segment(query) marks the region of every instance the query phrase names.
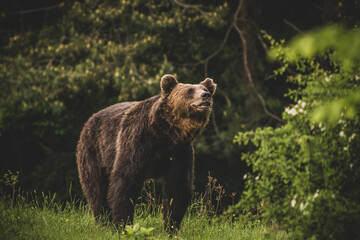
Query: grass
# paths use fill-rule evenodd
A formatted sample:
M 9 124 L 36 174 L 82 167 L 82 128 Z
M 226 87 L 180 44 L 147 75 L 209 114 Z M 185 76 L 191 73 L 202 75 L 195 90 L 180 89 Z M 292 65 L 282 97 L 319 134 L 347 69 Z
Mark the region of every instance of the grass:
M 15 174 L 10 171 L 0 181 L 2 183 L 11 189 L 10 194 L 2 197 L 0 191 L 0 240 L 24 239 L 29 240 L 34 239 L 38 240 L 97 239 L 171 239 L 193 239 L 210 240 L 251 239 L 257 240 L 266 239 L 288 239 L 290 235 L 274 226 L 248 220 L 240 220 L 232 221 L 231 219 L 218 221 L 210 216 L 216 216 L 221 198 L 225 191 L 215 178 L 210 177 L 204 194 L 198 195 L 183 220 L 179 233 L 171 235 L 163 229 L 163 224 L 160 203 L 154 198 L 155 188 L 154 182 L 145 183 L 144 193 L 145 197 L 143 203 L 135 205 L 134 225 L 125 227 L 125 229 L 116 229 L 107 219 L 103 219 L 99 222 L 95 220 L 89 207 L 80 201 L 73 201 L 61 203 L 55 201 L 55 195 L 47 195 L 43 193 L 39 198 L 36 193 L 30 197 L 26 194 L 20 194 L 20 190 L 15 190 L 18 182 L 18 172 Z M 69 194 L 71 199 L 71 188 L 70 184 Z
M 133 226 L 127 226 L 125 230 L 118 231 L 106 219 L 102 224 L 96 221 L 87 205 L 71 203 L 67 202 L 63 204 L 54 203 L 54 197 L 43 196 L 34 200 L 28 201 L 23 197 L 17 197 L 17 199 L 0 200 L 0 239 L 12 240 L 13 239 L 43 239 L 47 240 L 52 239 L 161 239 L 209 239 L 213 240 L 220 239 L 287 239 L 288 235 L 286 232 L 279 230 L 274 227 L 259 223 L 254 224 L 250 222 L 225 220 L 219 223 L 217 223 L 200 211 L 193 211 L 185 216 L 180 230 L 177 235 L 170 235 L 162 228 L 162 217 L 158 210 L 153 213 L 149 213 L 147 205 L 143 204 L 136 207 L 135 217 Z

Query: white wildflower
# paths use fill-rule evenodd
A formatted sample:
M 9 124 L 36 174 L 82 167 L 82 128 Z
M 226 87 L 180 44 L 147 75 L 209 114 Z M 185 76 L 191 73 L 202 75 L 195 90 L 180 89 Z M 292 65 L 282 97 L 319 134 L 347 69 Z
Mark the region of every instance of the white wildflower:
M 325 80 L 326 82 L 330 82 L 330 81 L 332 77 L 332 75 L 328 75 L 330 76 L 325 76 Z
M 353 163 L 350 163 L 349 166 L 351 170 L 353 167 Z
M 349 143 L 350 142 L 356 137 L 356 135 L 354 132 L 348 139 Z
M 298 112 L 297 111 L 295 108 L 295 107 L 291 108 L 285 108 L 285 112 L 289 115 L 295 116 L 295 114 L 296 116 Z
M 324 124 L 320 123 L 319 122 L 318 126 L 320 130 L 321 132 L 322 130 L 322 132 L 326 130 L 326 127 L 322 125 Z
M 293 207 L 294 208 L 296 203 L 296 199 L 294 197 L 291 201 L 291 207 Z
M 305 203 L 300 203 L 300 211 L 302 211 L 306 208 L 308 204 L 307 203 L 303 204 Z
M 339 134 L 340 137 L 344 137 L 345 136 L 344 131 L 340 131 Z
M 243 177 L 244 181 L 247 177 L 247 174 L 244 174 Z
M 305 108 L 306 104 L 307 103 L 302 101 L 300 106 L 303 108 Z
M 320 190 L 318 188 L 317 191 L 315 193 L 313 198 L 316 199 L 318 197 L 319 193 Z
M 289 107 L 285 108 L 285 112 L 289 115 L 295 116 L 296 115 L 299 113 L 305 113 L 304 109 L 306 105 L 306 103 L 301 100 L 298 100 L 297 104 L 296 104 L 291 108 Z
M 257 176 L 256 175 L 255 180 L 259 180 L 259 176 Z

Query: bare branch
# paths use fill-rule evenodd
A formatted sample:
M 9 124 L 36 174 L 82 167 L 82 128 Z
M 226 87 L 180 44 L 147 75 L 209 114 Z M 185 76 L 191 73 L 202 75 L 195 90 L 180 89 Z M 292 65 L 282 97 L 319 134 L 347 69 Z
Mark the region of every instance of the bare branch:
M 263 37 L 259 34 L 257 35 L 259 42 L 260 40 L 260 42 L 262 46 L 266 52 L 268 51 L 268 47 L 266 43 L 264 42 Z M 264 30 L 260 30 L 261 33 L 266 31 L 264 31 Z
M 211 112 L 212 122 L 216 135 L 220 135 L 220 132 L 216 122 L 214 111 Z
M 238 33 L 243 45 L 243 59 L 245 72 L 249 82 L 255 93 L 260 101 L 263 108 L 265 114 L 276 120 L 280 122 L 285 122 L 281 118 L 270 112 L 267 108 L 266 103 L 263 97 L 256 88 L 254 84 L 250 69 L 249 70 L 247 55 L 247 45 L 246 40 L 241 30 L 237 25 L 242 6 L 243 6 L 244 0 L 240 0 L 237 8 L 235 14 L 234 12 L 233 21 L 226 31 L 224 38 L 217 50 L 204 59 L 198 62 L 191 64 L 184 64 L 184 66 L 196 66 L 200 64 L 204 64 L 204 73 L 205 77 L 208 76 L 208 65 L 209 61 L 220 53 L 225 46 L 231 31 L 234 27 Z M 189 8 L 194 8 L 200 10 L 199 8 L 193 5 L 189 5 L 181 3 L 176 0 L 173 0 L 173 2 L 181 6 Z M 214 115 L 213 120 L 215 130 L 218 134 L 219 131 L 216 125 Z M 262 41 L 264 49 L 266 46 Z
M 233 26 L 235 27 L 237 25 L 238 17 L 242 7 L 244 1 L 242 0 L 240 0 L 236 11 L 233 18 Z
M 57 8 L 62 4 L 58 4 L 56 5 L 51 6 L 47 7 L 39 8 L 36 9 L 22 10 L 18 12 L 12 12 L 8 14 L 10 15 L 20 15 L 32 13 L 37 12 L 46 11 Z
M 225 34 L 224 38 L 218 49 L 215 51 L 210 55 L 203 60 L 199 62 L 199 64 L 204 63 L 205 67 L 204 65 L 205 78 L 206 77 L 208 76 L 207 71 L 208 62 L 213 58 L 220 53 L 226 44 L 227 41 L 229 37 L 231 31 L 233 27 L 233 25 L 230 25 L 227 30 Z
M 242 31 L 237 27 L 239 26 L 235 25 L 234 26 L 240 37 L 243 45 L 243 59 L 245 72 L 249 81 L 250 85 L 253 89 L 254 91 L 261 103 L 265 114 L 276 120 L 280 122 L 283 122 L 283 120 L 277 116 L 273 114 L 267 109 L 266 104 L 266 103 L 263 97 L 256 88 L 254 84 L 250 70 L 248 66 L 247 53 L 247 45 L 245 37 L 244 38 Z
M 208 62 L 217 55 L 221 52 L 225 45 L 229 37 L 231 31 L 234 26 L 234 25 L 237 20 L 237 16 L 240 11 L 242 3 L 242 0 L 241 1 L 241 2 L 239 5 L 237 10 L 234 15 L 234 19 L 233 23 L 229 26 L 226 32 L 223 40 L 218 49 L 211 54 L 209 56 L 195 64 L 192 64 L 196 66 L 196 65 L 204 63 L 204 74 L 206 78 L 208 75 L 207 68 L 208 70 Z
M 303 34 L 303 31 L 302 31 L 296 26 L 290 22 L 286 19 L 283 19 L 284 23 L 291 27 L 292 28 L 297 32 L 301 34 Z
M 186 9 L 191 8 L 189 9 L 194 9 L 200 12 L 202 13 L 200 14 L 206 14 L 199 6 L 195 5 L 193 5 L 182 3 L 176 0 L 172 0 L 174 3 Z
M 283 120 L 269 111 L 267 108 L 266 103 L 263 97 L 260 93 L 256 88 L 248 65 L 247 50 L 247 43 L 242 31 L 241 30 L 238 26 L 237 24 L 238 18 L 243 2 L 243 0 L 240 0 L 239 3 L 238 7 L 235 13 L 234 18 L 233 26 L 238 33 L 243 45 L 243 60 L 245 72 L 247 76 L 249 82 L 255 93 L 260 101 L 264 111 L 266 115 L 267 115 L 276 120 L 280 122 L 283 122 Z

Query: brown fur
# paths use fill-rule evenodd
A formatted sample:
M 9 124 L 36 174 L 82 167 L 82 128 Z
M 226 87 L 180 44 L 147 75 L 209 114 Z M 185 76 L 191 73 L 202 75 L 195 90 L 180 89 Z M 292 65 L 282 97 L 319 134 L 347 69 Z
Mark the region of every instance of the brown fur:
M 172 75 L 164 75 L 161 80 L 161 94 L 143 101 L 118 103 L 102 110 L 95 114 L 86 122 L 81 133 L 76 155 L 80 180 L 84 194 L 94 213 L 96 218 L 110 211 L 112 221 L 116 224 L 132 223 L 133 218 L 134 202 L 138 197 L 146 179 L 153 178 L 160 178 L 164 181 L 163 190 L 163 211 L 165 228 L 178 227 L 192 198 L 194 173 L 194 152 L 192 144 L 193 139 L 208 122 L 212 104 L 212 96 L 217 88 L 213 80 L 208 78 L 196 85 L 178 83 Z M 208 103 L 209 107 L 201 108 L 200 103 Z

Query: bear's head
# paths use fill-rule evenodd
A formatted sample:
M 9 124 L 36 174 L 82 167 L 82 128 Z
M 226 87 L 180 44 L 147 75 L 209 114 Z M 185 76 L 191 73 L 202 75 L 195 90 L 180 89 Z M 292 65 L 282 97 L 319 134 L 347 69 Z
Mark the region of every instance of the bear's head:
M 198 84 L 185 84 L 179 83 L 173 75 L 167 74 L 162 77 L 161 82 L 161 95 L 163 102 L 164 100 L 171 110 L 172 113 L 179 119 L 189 119 L 193 121 L 199 121 L 205 123 L 208 121 L 210 114 L 213 102 L 213 96 L 215 92 L 217 86 L 212 79 L 208 78 Z

